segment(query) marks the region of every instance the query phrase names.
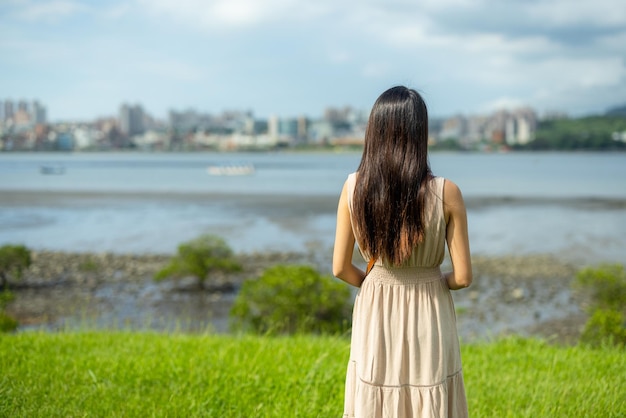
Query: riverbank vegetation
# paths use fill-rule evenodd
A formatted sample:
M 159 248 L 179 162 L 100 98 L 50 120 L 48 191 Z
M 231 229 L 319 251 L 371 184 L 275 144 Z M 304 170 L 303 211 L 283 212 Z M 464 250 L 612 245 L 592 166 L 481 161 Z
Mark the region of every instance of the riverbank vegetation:
M 320 275 L 313 267 L 302 265 L 277 265 L 265 270 L 259 278 L 244 281 L 231 309 L 234 329 L 263 334 L 287 334 L 300 333 L 335 334 L 349 330 L 352 307 L 351 294 L 348 287 L 329 276 Z
M 170 259 L 167 265 L 157 272 L 154 277 L 157 281 L 170 278 L 177 279 L 192 277 L 196 279 L 200 288 L 205 287 L 205 283 L 209 278 L 213 278 L 212 282 L 209 286 L 216 286 L 214 277 L 229 273 L 242 271 L 242 265 L 235 259 L 234 254 L 231 248 L 223 238 L 209 234 L 205 234 L 187 242 L 181 243 L 177 249 L 177 254 Z
M 626 151 L 626 117 L 619 115 L 606 115 L 604 116 L 589 116 L 577 118 L 557 118 L 540 120 L 529 142 L 523 143 L 507 144 L 504 140 L 495 141 L 491 138 L 483 138 L 478 141 L 467 142 L 455 137 L 439 139 L 428 148 L 432 151 L 494 151 L 498 150 L 517 151 L 562 151 L 566 152 L 577 151 Z
M 5 312 L 7 304 L 13 300 L 14 296 L 9 287 L 10 281 L 15 281 L 20 280 L 25 270 L 31 265 L 31 253 L 29 249 L 22 245 L 4 245 L 0 247 L 0 333 L 16 330 L 18 322 L 11 316 Z
M 101 416 L 114 417 L 332 417 L 341 415 L 345 372 L 349 351 L 349 339 L 345 336 L 304 336 L 281 337 L 196 334 L 166 334 L 120 331 L 32 333 L 3 334 L 0 338 L 0 416 L 29 417 Z M 465 380 L 470 412 L 473 417 L 622 416 L 626 411 L 626 400 L 623 395 L 626 384 L 626 357 L 621 349 L 608 346 L 594 348 L 553 346 L 537 340 L 510 338 L 492 342 L 462 344 Z
M 546 120 L 541 121 L 538 126 L 533 141 L 523 145 L 516 145 L 513 149 L 540 151 L 549 150 L 572 151 L 588 150 L 603 151 L 626 150 L 626 117 L 618 116 L 591 116 L 587 117 L 569 119 L 569 118 Z
M 590 267 L 580 270 L 573 285 L 586 296 L 585 306 L 590 317 L 587 322 L 581 337 L 581 343 L 595 346 L 607 344 L 626 347 L 626 271 L 623 265 L 615 264 L 607 264 L 594 267 Z

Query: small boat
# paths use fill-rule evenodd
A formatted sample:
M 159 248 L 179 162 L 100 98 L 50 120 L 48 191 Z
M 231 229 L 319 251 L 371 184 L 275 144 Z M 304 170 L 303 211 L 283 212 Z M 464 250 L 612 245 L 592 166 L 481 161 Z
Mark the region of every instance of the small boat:
M 41 174 L 52 175 L 57 175 L 64 174 L 65 172 L 65 167 L 61 166 L 41 166 L 40 168 L 40 172 Z
M 232 176 L 249 175 L 254 173 L 255 169 L 253 165 L 249 164 L 230 164 L 226 165 L 212 165 L 207 168 L 208 175 L 221 176 Z

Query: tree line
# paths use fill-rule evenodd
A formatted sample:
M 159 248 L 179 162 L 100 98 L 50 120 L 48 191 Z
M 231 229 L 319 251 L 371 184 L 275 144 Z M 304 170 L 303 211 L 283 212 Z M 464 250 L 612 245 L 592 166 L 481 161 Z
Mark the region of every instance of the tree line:
M 539 123 L 534 139 L 526 144 L 515 145 L 511 148 L 518 150 L 564 150 L 568 151 L 583 150 L 611 151 L 626 150 L 626 117 L 620 116 L 590 116 L 574 119 L 562 119 L 544 120 Z

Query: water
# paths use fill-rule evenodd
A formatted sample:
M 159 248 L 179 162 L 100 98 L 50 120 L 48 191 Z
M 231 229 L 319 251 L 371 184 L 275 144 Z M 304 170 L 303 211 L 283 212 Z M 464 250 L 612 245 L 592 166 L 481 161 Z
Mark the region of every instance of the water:
M 26 154 L 0 154 L 0 243 L 22 243 L 32 248 L 74 251 L 157 253 L 172 253 L 180 243 L 205 232 L 224 236 L 236 251 L 292 250 L 303 251 L 314 249 L 325 251 L 333 245 L 336 201 L 346 176 L 357 168 L 360 158 L 358 153 L 159 154 L 139 153 L 101 153 L 85 154 L 30 153 Z M 491 154 L 435 153 L 430 158 L 433 171 L 456 182 L 462 190 L 467 203 L 472 253 L 489 255 L 551 253 L 568 260 L 586 263 L 605 261 L 626 262 L 626 154 L 588 153 L 525 153 Z M 252 163 L 257 171 L 251 176 L 209 176 L 206 169 L 210 164 Z M 64 175 L 46 175 L 39 173 L 42 166 L 64 167 Z

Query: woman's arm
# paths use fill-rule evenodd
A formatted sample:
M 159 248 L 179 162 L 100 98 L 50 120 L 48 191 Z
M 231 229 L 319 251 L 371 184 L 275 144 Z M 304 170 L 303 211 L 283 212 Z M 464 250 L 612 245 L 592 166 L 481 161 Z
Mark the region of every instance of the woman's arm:
M 446 220 L 446 237 L 453 270 L 443 275 L 450 289 L 455 290 L 467 287 L 471 285 L 473 279 L 470 252 L 466 209 L 461 192 L 457 185 L 445 179 L 443 203 L 444 201 L 444 213 Z
M 345 183 L 339 199 L 337 214 L 337 218 L 336 233 L 333 254 L 332 267 L 333 275 L 353 286 L 360 287 L 365 277 L 365 272 L 355 266 L 352 262 L 352 258 L 354 250 L 355 238 L 350 219 L 350 214 L 348 206 L 347 185 Z

